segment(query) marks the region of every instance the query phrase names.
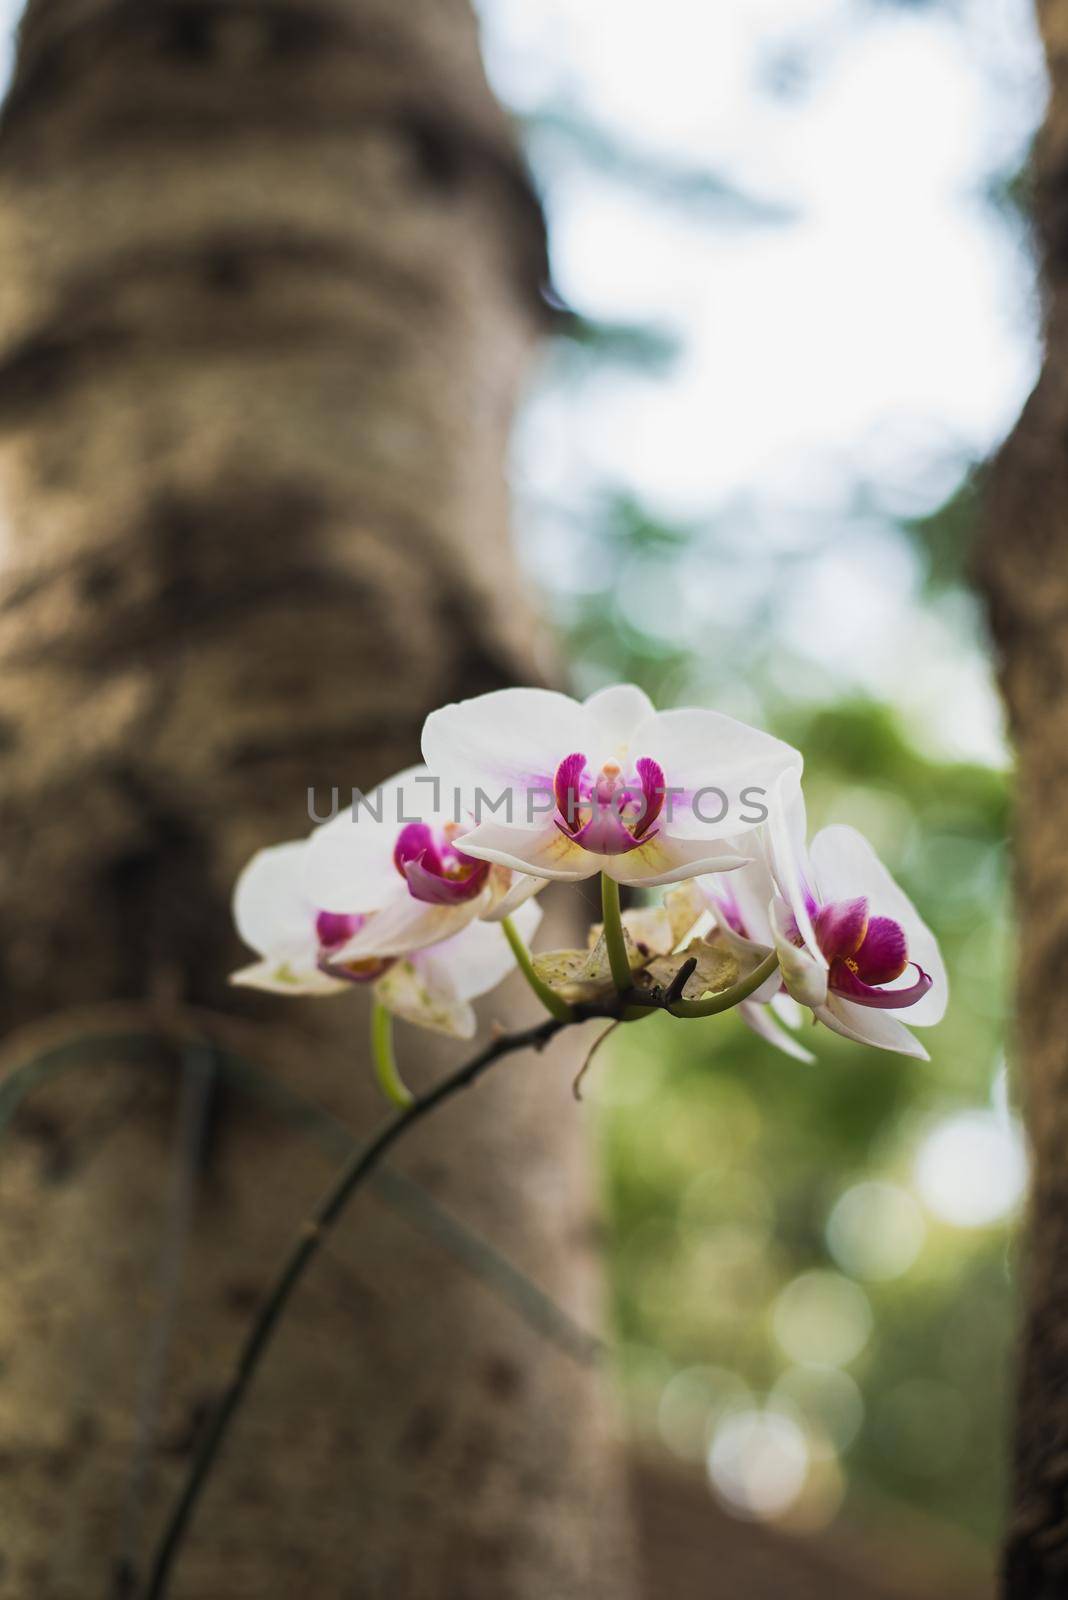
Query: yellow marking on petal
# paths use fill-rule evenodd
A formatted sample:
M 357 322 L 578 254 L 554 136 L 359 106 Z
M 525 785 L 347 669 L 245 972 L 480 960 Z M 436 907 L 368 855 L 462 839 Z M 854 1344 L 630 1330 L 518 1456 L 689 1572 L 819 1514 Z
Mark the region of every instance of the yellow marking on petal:
M 378 977 L 386 972 L 393 963 L 393 957 L 366 957 L 344 962 L 339 964 L 346 971 L 359 980 L 369 980 Z

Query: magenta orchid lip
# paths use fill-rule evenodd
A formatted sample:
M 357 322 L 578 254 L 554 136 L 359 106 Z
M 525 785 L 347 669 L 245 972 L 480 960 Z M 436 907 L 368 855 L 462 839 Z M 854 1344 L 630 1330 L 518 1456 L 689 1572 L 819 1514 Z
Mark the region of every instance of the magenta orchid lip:
M 868 899 L 862 896 L 849 901 L 826 904 L 815 909 L 813 921 L 820 947 L 829 964 L 828 981 L 830 989 L 858 1004 L 883 1009 L 905 1009 L 917 1004 L 931 989 L 934 980 L 915 962 L 909 960 L 907 938 L 899 922 L 888 916 L 869 916 Z M 920 975 L 912 985 L 897 990 L 884 987 L 903 975 L 910 965 Z
M 448 822 L 437 832 L 425 823 L 408 823 L 398 836 L 393 853 L 397 869 L 406 880 L 409 892 L 414 898 L 429 904 L 454 905 L 472 899 L 482 891 L 489 873 L 489 865 L 464 854 L 454 843 L 460 831 Z
M 574 752 L 562 761 L 554 774 L 553 791 L 557 812 L 553 823 L 563 834 L 594 854 L 617 855 L 632 851 L 656 836 L 655 821 L 663 809 L 666 791 L 663 769 L 651 757 L 639 757 L 634 764 L 634 777 L 627 779 L 618 761 L 605 761 L 599 772 L 591 776 L 586 755 Z

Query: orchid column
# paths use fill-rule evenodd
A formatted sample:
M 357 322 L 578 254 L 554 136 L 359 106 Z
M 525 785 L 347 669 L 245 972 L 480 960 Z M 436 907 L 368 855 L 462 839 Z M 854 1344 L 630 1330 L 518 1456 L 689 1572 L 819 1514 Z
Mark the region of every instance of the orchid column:
M 474 20 L 464 0 L 410 6 L 379 0 L 162 0 L 61 5 L 30 0 L 0 151 L 5 532 L 0 732 L 5 762 L 2 873 L 4 1023 L 85 1032 L 84 1008 L 121 998 L 170 1016 L 176 1002 L 250 1016 L 254 1001 L 225 985 L 238 954 L 227 907 L 236 869 L 263 842 L 304 832 L 307 787 L 373 783 L 416 757 L 422 717 L 434 703 L 538 674 L 532 629 L 508 546 L 503 457 L 514 398 L 536 330 L 545 263 L 540 215 L 478 61 Z M 459 1594 L 505 1600 L 623 1592 L 606 1555 L 619 1541 L 590 1373 L 543 1343 L 442 1253 L 379 1205 L 320 1262 L 234 1433 L 182 1564 L 179 1595 Z M 2 1340 L 20 1356 L 4 1426 L 15 1485 L 4 1503 L 4 1583 L 24 1594 L 103 1593 L 110 1573 L 144 1553 L 230 1361 L 236 1332 L 333 1159 L 269 1108 L 220 1082 L 202 1099 L 177 1162 L 197 1201 L 161 1390 L 147 1365 L 167 1298 L 160 1288 L 179 1058 L 166 1044 L 144 1066 L 102 1061 L 46 1092 L 5 1163 Z M 456 1117 L 444 1115 L 414 1155 L 417 1176 L 561 1299 L 586 1314 L 595 1277 L 577 1168 L 582 1128 L 562 1108 L 560 1080 L 535 1072 L 498 1077 Z M 241 1049 L 359 1128 L 380 1113 L 362 1035 L 350 1015 L 311 1001 L 241 1037 Z

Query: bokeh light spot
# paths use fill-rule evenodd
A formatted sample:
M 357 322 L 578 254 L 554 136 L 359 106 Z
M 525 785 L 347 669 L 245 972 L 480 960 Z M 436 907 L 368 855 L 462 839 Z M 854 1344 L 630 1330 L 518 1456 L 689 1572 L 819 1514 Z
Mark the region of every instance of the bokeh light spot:
M 809 1468 L 809 1449 L 803 1430 L 789 1417 L 773 1411 L 753 1410 L 726 1416 L 715 1430 L 708 1457 L 708 1473 L 716 1496 L 735 1514 L 758 1519 L 775 1519 L 789 1510 L 802 1494 Z
M 821 1367 L 839 1367 L 847 1364 L 859 1354 L 869 1339 L 872 1326 L 872 1313 L 866 1296 L 859 1286 L 839 1274 L 824 1270 L 815 1270 L 799 1275 L 782 1290 L 775 1303 L 773 1321 L 776 1338 L 787 1356 L 797 1364 Z
M 1021 1200 L 1027 1183 L 1027 1159 L 1020 1127 L 1015 1121 L 990 1110 L 973 1110 L 952 1115 L 931 1128 L 917 1150 L 914 1171 L 916 1185 L 925 1204 L 936 1217 L 957 1227 L 983 1227 L 1009 1216 Z
M 662 1390 L 658 1414 L 658 1426 L 661 1439 L 670 1451 L 681 1459 L 698 1463 L 705 1459 L 711 1431 L 725 1415 L 753 1409 L 753 1395 L 741 1378 L 727 1369 L 709 1366 L 695 1366 L 675 1373 Z
M 857 1383 L 849 1374 L 838 1369 L 796 1366 L 790 1368 L 778 1379 L 769 1397 L 769 1408 L 795 1417 L 805 1428 L 813 1455 L 836 1455 L 846 1451 L 859 1433 L 864 1417 L 864 1401 Z
M 837 1264 L 849 1275 L 873 1281 L 887 1281 L 900 1276 L 912 1266 L 922 1249 L 926 1231 L 923 1216 L 913 1196 L 900 1186 L 882 1181 L 867 1181 L 855 1185 L 842 1194 L 831 1211 L 826 1230 L 828 1246 Z

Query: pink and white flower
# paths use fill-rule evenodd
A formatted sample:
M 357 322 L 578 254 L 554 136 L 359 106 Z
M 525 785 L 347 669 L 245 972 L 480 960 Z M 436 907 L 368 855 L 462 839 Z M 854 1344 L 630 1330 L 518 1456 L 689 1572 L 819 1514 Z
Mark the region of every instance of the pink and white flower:
M 442 708 L 427 718 L 423 738 L 424 760 L 458 802 L 457 813 L 475 824 L 462 840 L 465 855 L 542 878 L 578 881 L 601 871 L 623 884 L 647 887 L 733 869 L 747 859 L 726 842 L 765 820 L 765 800 L 784 771 L 801 771 L 801 755 L 784 743 L 721 714 L 696 708 L 657 712 L 641 690 L 627 684 L 600 691 L 582 703 L 540 688 L 502 690 Z
M 372 984 L 378 1002 L 408 1021 L 465 1039 L 474 1035 L 477 1020 L 469 1001 L 497 986 L 516 965 L 501 927 L 476 920 L 477 910 L 464 922 L 437 918 L 438 938 L 430 939 L 430 924 L 409 925 L 416 944 L 401 949 L 397 919 L 384 911 L 338 913 L 322 907 L 308 889 L 308 865 L 313 841 L 306 838 L 259 851 L 243 870 L 234 892 L 234 912 L 238 933 L 261 959 L 231 975 L 233 983 L 291 995 L 327 995 L 343 993 L 354 984 Z M 540 920 L 540 909 L 529 901 L 515 911 L 515 924 L 525 940 L 530 940 Z M 380 919 L 386 949 L 377 948 L 376 928 Z
M 784 983 L 789 993 L 829 1028 L 849 1039 L 927 1060 L 927 1052 L 900 1019 L 902 1013 L 914 1027 L 938 1024 L 948 1003 L 948 978 L 935 936 L 860 833 L 844 824 L 824 828 L 805 851 L 805 812 L 799 788 L 778 811 L 779 823 L 767 832 L 771 866 L 778 893 L 771 902 L 769 919 Z
M 375 919 L 354 933 L 347 948 L 347 957 L 399 955 L 439 942 L 479 918 L 499 922 L 545 885 L 543 880 L 518 874 L 467 854 L 465 830 L 439 802 L 440 786 L 423 766 L 416 766 L 401 772 L 312 834 L 307 855 L 306 890 L 317 907 L 329 912 Z
M 344 949 L 366 920 L 355 916 L 340 916 L 320 909 L 308 895 L 304 885 L 308 840 L 295 840 L 257 851 L 239 876 L 233 895 L 234 920 L 240 937 L 261 959 L 231 975 L 231 983 L 292 995 L 324 995 L 342 992 L 354 981 L 372 981 L 384 973 L 389 963 L 387 959 L 367 957 L 363 966 L 356 965 L 343 977 L 331 974 L 327 964 L 331 956 Z

